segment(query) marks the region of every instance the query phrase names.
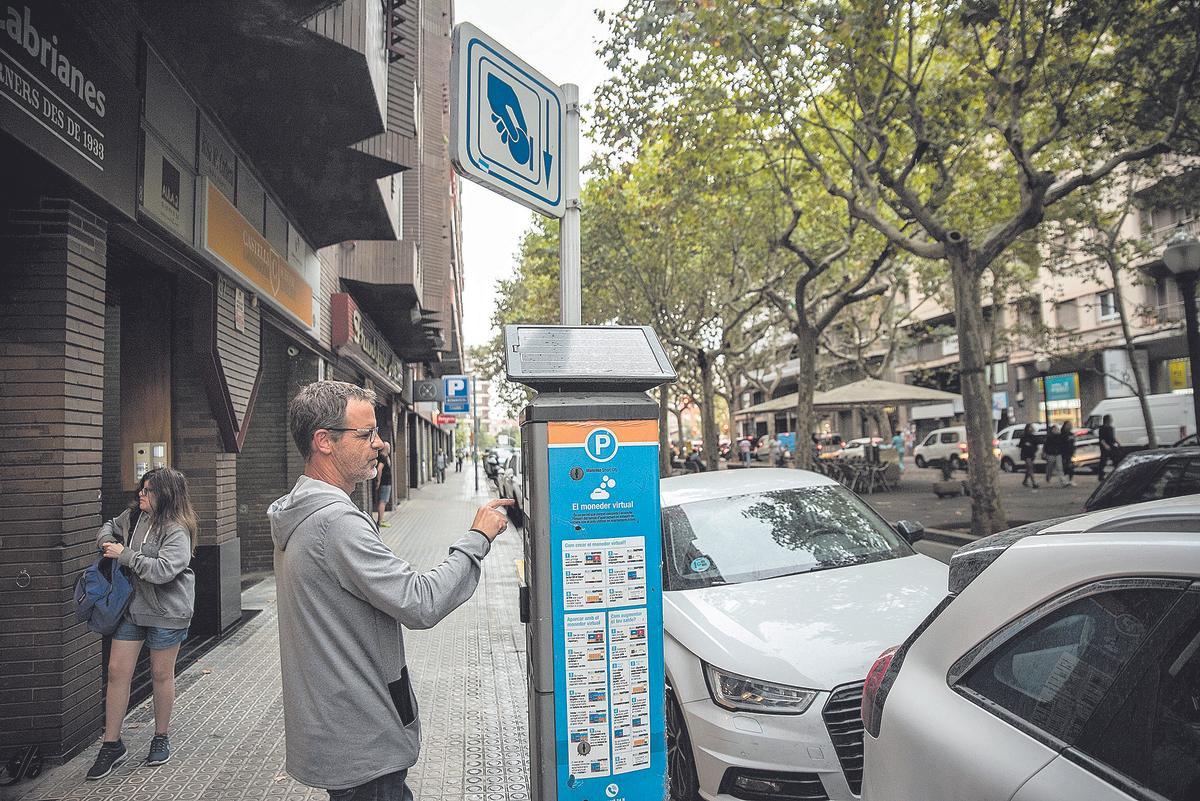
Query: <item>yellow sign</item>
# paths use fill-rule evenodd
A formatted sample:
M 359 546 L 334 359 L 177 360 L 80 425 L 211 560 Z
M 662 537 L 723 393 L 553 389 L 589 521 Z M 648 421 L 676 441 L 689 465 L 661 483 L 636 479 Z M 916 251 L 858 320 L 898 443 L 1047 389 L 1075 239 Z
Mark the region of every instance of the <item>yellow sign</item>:
M 1191 386 L 1188 373 L 1189 359 L 1185 358 L 1176 358 L 1168 361 L 1169 379 L 1169 383 L 1171 391 L 1187 389 Z
M 205 231 L 204 246 L 209 252 L 260 289 L 262 293 L 311 328 L 313 322 L 311 288 L 302 275 L 292 267 L 240 213 L 236 208 L 212 183 L 208 181 L 206 196 Z

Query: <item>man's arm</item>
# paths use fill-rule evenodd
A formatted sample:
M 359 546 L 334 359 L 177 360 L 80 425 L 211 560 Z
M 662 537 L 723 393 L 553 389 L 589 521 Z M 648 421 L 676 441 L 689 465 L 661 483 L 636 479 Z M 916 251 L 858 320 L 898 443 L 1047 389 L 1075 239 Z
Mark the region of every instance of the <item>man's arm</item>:
M 327 522 L 325 542 L 325 560 L 328 568 L 344 589 L 412 629 L 430 628 L 467 600 L 473 594 L 480 576 L 482 559 L 490 549 L 491 541 L 508 525 L 505 516 L 497 510 L 500 501 L 492 501 L 476 515 L 474 528 L 453 544 L 446 559 L 431 570 L 419 573 L 385 546 L 360 513 L 348 510 Z

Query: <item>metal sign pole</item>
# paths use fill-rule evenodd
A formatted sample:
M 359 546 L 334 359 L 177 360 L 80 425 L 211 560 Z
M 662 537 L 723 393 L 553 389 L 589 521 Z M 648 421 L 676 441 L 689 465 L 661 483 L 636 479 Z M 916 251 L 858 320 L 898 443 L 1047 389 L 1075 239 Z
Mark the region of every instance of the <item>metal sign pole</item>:
M 580 126 L 579 87 L 573 84 L 563 84 L 561 88 L 565 99 L 566 121 L 564 134 L 562 168 L 564 187 L 564 213 L 560 223 L 560 282 L 561 322 L 565 325 L 581 325 L 581 278 L 579 148 Z
M 479 487 L 479 480 L 478 476 L 479 468 L 478 448 L 479 438 L 479 425 L 478 408 L 476 400 L 476 376 L 471 376 L 472 409 L 474 433 L 473 436 L 473 445 L 474 485 L 476 493 L 478 493 Z

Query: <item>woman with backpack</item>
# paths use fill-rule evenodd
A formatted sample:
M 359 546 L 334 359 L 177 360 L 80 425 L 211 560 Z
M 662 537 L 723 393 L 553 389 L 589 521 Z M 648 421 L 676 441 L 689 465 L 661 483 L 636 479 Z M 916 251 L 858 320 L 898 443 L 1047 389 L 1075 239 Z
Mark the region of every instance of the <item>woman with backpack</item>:
M 93 780 L 105 777 L 126 758 L 126 748 L 120 737 L 122 723 L 127 710 L 132 674 L 144 641 L 149 646 L 153 689 L 155 728 L 146 764 L 154 767 L 170 759 L 168 729 L 175 696 L 175 663 L 181 644 L 187 635 L 194 608 L 194 575 L 189 566 L 195 547 L 198 520 L 190 502 L 185 476 L 172 468 L 156 468 L 142 476 L 137 496 L 120 516 L 103 524 L 96 540 L 104 558 L 113 559 L 132 574 L 135 596 L 112 637 L 107 672 L 104 742 L 86 779 Z

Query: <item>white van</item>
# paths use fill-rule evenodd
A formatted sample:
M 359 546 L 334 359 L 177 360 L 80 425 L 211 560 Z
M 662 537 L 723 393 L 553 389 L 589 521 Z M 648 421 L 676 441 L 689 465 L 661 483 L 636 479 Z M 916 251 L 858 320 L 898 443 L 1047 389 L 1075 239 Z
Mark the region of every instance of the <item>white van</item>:
M 1146 396 L 1159 446 L 1169 445 L 1197 431 L 1192 396 L 1188 394 L 1167 393 Z M 1134 396 L 1104 400 L 1095 405 L 1084 425 L 1094 430 L 1100 427 L 1104 415 L 1112 414 L 1116 439 L 1123 446 L 1144 445 L 1148 443 L 1143 416 L 1138 398 Z

